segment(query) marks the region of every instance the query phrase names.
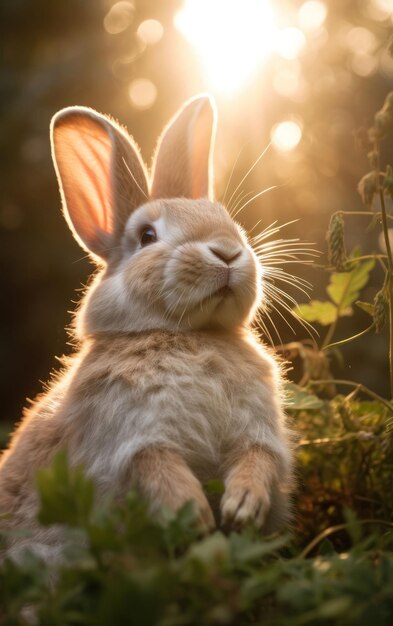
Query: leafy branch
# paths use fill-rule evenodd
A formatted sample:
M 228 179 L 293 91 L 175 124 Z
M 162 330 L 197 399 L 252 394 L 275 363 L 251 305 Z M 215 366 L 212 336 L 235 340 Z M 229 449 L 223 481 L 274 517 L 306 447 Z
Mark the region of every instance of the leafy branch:
M 388 316 L 389 322 L 390 395 L 393 400 L 393 256 L 388 224 L 389 220 L 393 220 L 393 215 L 388 213 L 386 199 L 393 198 L 393 169 L 391 165 L 386 166 L 385 171 L 381 171 L 380 162 L 380 141 L 393 133 L 393 91 L 387 95 L 381 110 L 376 113 L 373 126 L 366 132 L 362 129 L 362 144 L 367 146 L 367 156 L 372 170 L 359 181 L 358 189 L 367 211 L 339 211 L 332 214 L 327 238 L 328 244 L 329 269 L 334 268 L 326 291 L 329 298 L 323 301 L 313 299 L 310 303 L 298 305 L 296 312 L 298 316 L 308 322 L 328 327 L 320 349 L 328 353 L 332 348 L 354 340 L 373 331 L 379 334 L 385 325 Z M 345 244 L 345 218 L 365 216 L 372 217 L 370 227 L 381 226 L 387 254 L 362 254 L 357 249 L 348 257 Z M 339 320 L 344 317 L 353 315 L 355 305 L 372 317 L 372 323 L 361 331 L 347 338 L 334 340 Z M 359 301 L 361 290 L 367 285 L 371 272 L 378 260 L 383 272 L 382 286 L 376 294 L 373 303 Z M 372 210 L 376 199 L 379 205 L 379 211 Z

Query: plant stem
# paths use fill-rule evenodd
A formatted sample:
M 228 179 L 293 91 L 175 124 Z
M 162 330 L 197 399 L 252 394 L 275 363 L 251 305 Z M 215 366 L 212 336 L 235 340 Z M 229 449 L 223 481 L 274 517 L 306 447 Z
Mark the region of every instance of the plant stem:
M 339 303 L 336 304 L 336 317 L 330 326 L 323 341 L 321 346 L 321 350 L 326 350 L 332 339 L 334 335 L 340 316 L 340 312 L 347 293 L 351 281 L 350 277 L 347 281 L 345 288 Z
M 375 323 L 372 323 L 371 325 L 362 331 L 352 336 L 329 344 L 322 347 L 322 350 L 327 350 L 335 346 L 344 344 L 348 342 L 356 339 L 370 332 L 375 327 Z
M 379 195 L 382 209 L 384 238 L 387 250 L 388 264 L 387 274 L 388 274 L 386 287 L 387 286 L 389 313 L 389 353 L 390 375 L 390 383 L 391 399 L 393 399 L 393 258 L 390 243 L 385 202 L 383 190 L 379 188 Z
M 334 334 L 336 329 L 339 317 L 338 313 L 338 309 L 336 319 L 332 323 L 329 328 L 321 346 L 321 350 L 325 350 L 329 345 Z
M 387 255 L 383 254 L 370 254 L 368 255 L 363 255 L 358 257 L 354 257 L 346 260 L 346 263 L 354 263 L 365 260 L 374 259 L 382 259 L 380 258 L 387 259 Z
M 376 393 L 361 383 L 358 383 L 351 381 L 343 379 L 323 379 L 319 380 L 313 381 L 308 381 L 307 386 L 314 386 L 326 384 L 334 384 L 348 386 L 357 388 L 362 392 L 366 394 L 376 400 L 380 402 L 391 411 L 393 411 L 393 404 Z
M 340 211 L 342 210 L 335 212 L 338 214 L 350 216 L 377 216 L 382 217 L 382 213 L 380 212 L 368 211 Z M 387 214 L 387 219 L 393 220 L 393 215 L 391 215 Z
M 350 528 L 350 523 L 343 523 L 332 527 L 328 528 L 315 537 L 298 556 L 299 560 L 305 558 L 322 540 L 331 535 L 337 532 Z M 366 525 L 371 524 L 382 525 L 391 528 L 393 527 L 393 523 L 386 520 L 376 519 L 366 519 L 362 520 L 358 520 L 357 523 L 362 525 Z
M 387 270 L 387 289 L 389 312 L 389 354 L 390 376 L 390 391 L 391 399 L 393 399 L 393 259 L 389 236 L 388 221 L 383 188 L 381 188 L 379 173 L 380 173 L 379 154 L 380 156 L 379 142 L 376 137 L 374 143 L 374 148 L 377 158 L 375 177 L 376 183 L 376 189 L 379 196 L 381 207 L 383 230 L 386 248 L 388 269 Z
M 389 271 L 393 273 L 393 258 L 392 253 L 389 236 L 389 231 L 387 221 L 388 217 L 392 217 L 387 214 L 386 209 L 385 200 L 383 191 L 379 186 L 379 194 L 382 210 L 382 222 L 383 224 L 384 236 L 387 252 L 388 263 Z

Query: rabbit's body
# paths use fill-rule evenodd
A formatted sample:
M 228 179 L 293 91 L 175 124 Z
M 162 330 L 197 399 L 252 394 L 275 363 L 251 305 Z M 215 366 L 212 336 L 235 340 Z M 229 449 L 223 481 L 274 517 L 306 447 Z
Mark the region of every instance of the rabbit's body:
M 59 554 L 60 529 L 42 530 L 35 521 L 38 504 L 34 483 L 35 470 L 48 464 L 57 450 L 66 447 L 71 465 L 83 464 L 96 485 L 98 499 L 110 494 L 121 497 L 134 486 L 147 496 L 154 512 L 164 505 L 176 508 L 193 498 L 205 527 L 215 523 L 200 483 L 213 478 L 224 478 L 227 487 L 221 505 L 223 519 L 238 524 L 251 520 L 272 531 L 287 517 L 292 455 L 281 402 L 280 367 L 271 353 L 261 345 L 248 326 L 262 297 L 260 269 L 246 238 L 221 205 L 198 197 L 207 193 L 207 172 L 189 169 L 188 192 L 175 167 L 163 172 L 162 158 L 168 158 L 176 144 L 168 127 L 156 158 L 151 198 L 146 202 L 148 186 L 142 164 L 122 130 L 89 110 L 71 109 L 59 115 L 54 127 L 54 154 L 70 221 L 83 245 L 106 261 L 106 267 L 94 280 L 78 314 L 76 327 L 81 347 L 53 388 L 29 411 L 0 462 L 0 512 L 12 513 L 8 525 L 35 528 L 31 543 L 47 559 Z M 191 102 L 171 126 L 188 131 L 187 141 L 208 111 L 205 100 Z M 76 160 L 85 183 L 77 185 L 78 174 L 72 163 Z M 170 199 L 175 192 L 197 199 Z M 186 145 L 178 152 L 188 164 Z M 197 149 L 208 155 L 200 140 Z M 122 178 L 115 168 L 122 166 Z
M 3 457 L 0 474 L 0 509 L 12 512 L 14 525 L 30 529 L 36 527 L 37 497 L 31 486 L 38 467 L 47 466 L 58 449 L 66 447 L 71 465 L 82 463 L 95 482 L 98 497 L 109 495 L 124 496 L 133 485 L 132 467 L 135 455 L 149 446 L 169 448 L 178 451 L 200 482 L 216 478 L 225 478 L 229 459 L 234 450 L 260 445 L 274 452 L 281 465 L 280 484 L 288 482 L 287 436 L 277 400 L 279 396 L 277 366 L 273 359 L 251 335 L 237 336 L 204 332 L 174 332 L 157 330 L 147 333 L 111 334 L 88 340 L 82 354 L 70 366 L 64 377 L 51 392 L 31 410 L 12 446 Z M 55 546 L 60 536 L 58 531 L 37 529 L 35 543 L 41 544 L 43 538 Z M 289 511 L 282 507 L 275 514 L 284 518 L 274 520 L 273 526 L 284 520 Z M 45 548 L 40 545 L 38 552 L 46 556 Z M 50 554 L 58 554 L 54 546 Z M 275 488 L 280 499 L 278 484 Z

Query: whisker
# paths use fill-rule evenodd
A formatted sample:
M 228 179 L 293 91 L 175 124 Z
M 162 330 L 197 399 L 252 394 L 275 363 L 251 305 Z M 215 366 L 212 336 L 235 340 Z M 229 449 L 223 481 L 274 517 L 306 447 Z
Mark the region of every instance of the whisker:
M 262 250 L 279 249 L 287 247 L 289 250 L 292 249 L 298 248 L 302 246 L 307 250 L 313 251 L 315 250 L 309 246 L 315 245 L 313 243 L 301 241 L 301 240 L 297 238 L 285 239 L 281 238 L 276 240 L 259 243 L 253 246 L 254 250 Z
M 296 282 L 292 282 L 290 279 L 284 278 L 280 276 L 281 277 L 275 277 L 276 279 L 277 280 L 289 285 L 295 289 L 296 289 L 302 293 L 309 299 L 310 297 L 308 291 L 311 291 L 312 287 L 312 285 L 297 284 Z M 270 284 L 266 280 L 265 284 Z M 276 284 L 272 286 L 276 287 Z M 271 283 L 270 283 L 271 286 L 273 284 Z
M 258 157 L 254 162 L 254 163 L 249 169 L 243 177 L 233 192 L 229 200 L 228 204 L 230 205 L 232 199 L 235 194 L 256 166 L 267 152 L 271 145 L 271 141 Z
M 132 179 L 138 188 L 145 197 L 148 201 L 149 199 L 147 195 L 143 189 L 141 187 L 130 169 L 124 157 L 122 157 L 122 160 L 126 168 Z
M 230 216 L 233 217 L 233 213 L 234 213 L 241 202 L 254 193 L 254 191 L 248 192 L 246 192 L 243 190 L 239 192 L 239 193 L 234 199 L 233 204 L 229 205 L 228 204 L 227 210 Z
M 247 194 L 244 190 L 242 190 L 234 197 L 233 204 L 227 206 L 226 208 L 230 216 L 232 216 L 232 211 L 234 211 L 240 202 L 244 199 Z
M 233 219 L 247 206 L 256 199 L 262 195 L 266 193 L 279 187 L 279 185 L 274 185 L 259 192 L 252 197 L 239 208 L 232 216 Z
M 294 305 L 295 306 L 297 306 L 297 302 L 295 298 L 275 285 L 275 284 L 270 283 L 270 284 L 265 283 L 265 289 L 267 285 L 274 293 L 277 298 L 278 294 L 287 301 Z
M 270 234 L 271 233 L 278 232 L 281 228 L 281 226 L 276 226 L 277 222 L 277 220 L 276 220 L 266 227 L 256 235 L 252 237 L 249 237 L 250 241 L 251 242 L 256 239 L 266 235 L 266 233 Z M 250 234 L 263 220 L 262 217 L 249 231 Z
M 268 319 L 273 328 L 280 343 L 281 344 L 283 343 L 282 340 L 281 336 L 274 322 L 271 317 L 269 312 L 267 308 L 266 308 L 264 312 L 264 313 Z M 272 346 L 274 346 L 274 342 L 272 342 Z
M 257 235 L 251 238 L 251 241 L 255 241 L 257 240 L 264 239 L 268 236 L 269 236 L 275 232 L 279 232 L 280 231 L 287 226 L 297 222 L 299 221 L 299 217 L 295 219 L 291 220 L 283 224 L 276 226 L 277 222 L 277 220 L 276 220 Z M 253 230 L 255 227 L 254 225 Z
M 271 302 L 269 302 L 269 306 L 273 308 L 276 312 L 283 320 L 287 326 L 291 329 L 291 330 L 295 335 L 295 331 L 293 327 L 289 322 L 288 320 L 279 309 L 277 306 L 276 306 Z
M 274 283 L 275 279 L 276 280 L 286 283 L 296 288 L 302 287 L 307 290 L 312 290 L 313 286 L 310 282 L 302 278 L 296 276 L 285 271 L 280 268 L 266 268 L 264 277 L 268 279 L 272 278 Z
M 302 326 L 309 336 L 313 339 L 313 334 L 318 334 L 314 327 L 306 321 L 301 318 L 296 314 L 295 310 L 291 308 L 287 302 L 285 302 L 284 298 L 290 299 L 286 293 L 280 290 L 276 291 L 276 286 L 269 284 L 271 285 L 265 285 L 265 289 L 268 296 L 273 299 L 286 311 Z M 297 302 L 292 299 L 291 303 L 297 306 Z M 271 300 L 269 299 L 267 304 L 271 304 Z
M 238 154 L 231 170 L 231 171 L 225 190 L 221 203 L 225 206 L 225 201 L 228 190 L 237 164 L 241 155 L 245 148 L 250 142 L 252 140 L 249 140 L 243 145 L 238 153 Z

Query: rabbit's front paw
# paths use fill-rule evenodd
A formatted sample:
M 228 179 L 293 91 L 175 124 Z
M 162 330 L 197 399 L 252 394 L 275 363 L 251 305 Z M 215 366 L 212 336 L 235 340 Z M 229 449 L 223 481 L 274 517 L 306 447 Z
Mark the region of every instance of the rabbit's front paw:
M 168 503 L 172 510 L 177 510 L 183 506 L 187 501 L 191 501 L 195 507 L 196 517 L 196 523 L 199 529 L 203 532 L 210 532 L 215 526 L 215 520 L 209 503 L 201 487 L 197 481 L 193 485 L 188 484 L 184 490 L 179 486 L 173 490 L 170 495 Z
M 150 447 L 139 452 L 133 461 L 134 482 L 139 490 L 148 500 L 153 513 L 160 515 L 160 510 L 167 508 L 173 511 L 178 511 L 189 501 L 193 501 L 196 511 L 196 523 L 203 532 L 207 532 L 215 526 L 214 516 L 200 483 L 178 452 L 167 448 Z
M 240 528 L 249 523 L 253 523 L 258 528 L 262 527 L 266 518 L 267 513 L 270 507 L 270 497 L 264 488 L 254 484 L 242 484 L 235 482 L 229 483 L 223 496 L 221 504 L 222 525 L 229 527 Z

